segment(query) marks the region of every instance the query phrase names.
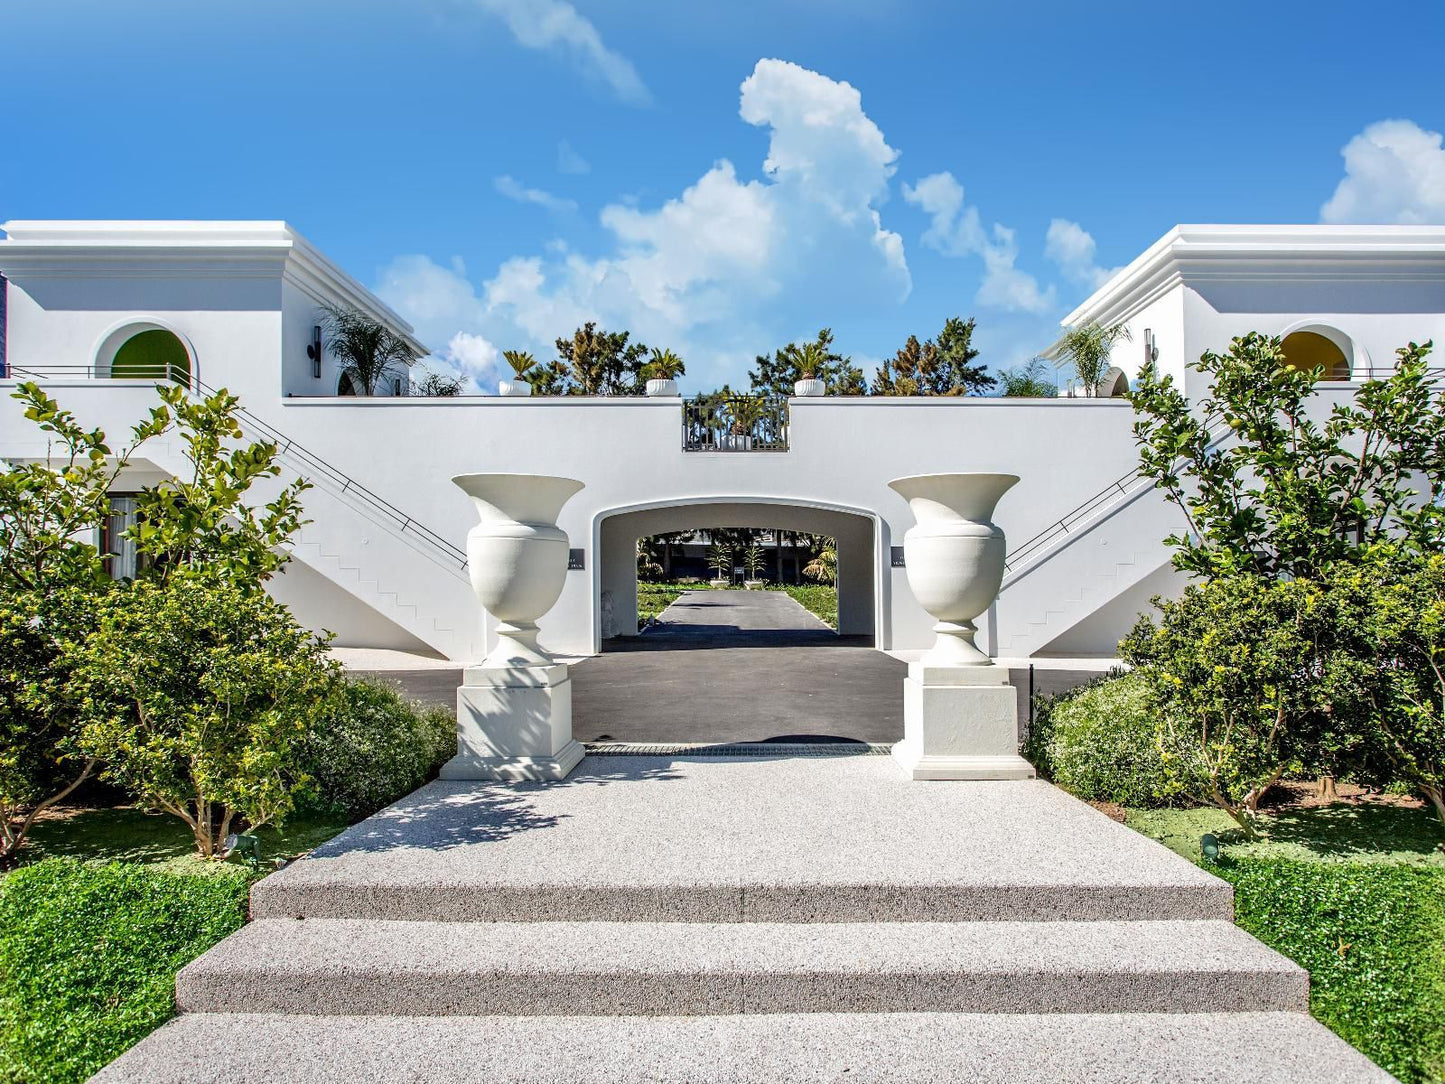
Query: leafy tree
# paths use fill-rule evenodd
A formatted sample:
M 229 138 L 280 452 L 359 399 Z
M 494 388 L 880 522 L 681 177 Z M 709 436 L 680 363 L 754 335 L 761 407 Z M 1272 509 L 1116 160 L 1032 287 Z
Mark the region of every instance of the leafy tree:
M 326 656 L 326 642 L 299 626 L 286 608 L 249 583 L 213 570 L 179 568 L 164 582 L 142 579 L 102 604 L 98 624 L 76 656 L 76 681 L 86 696 L 78 742 L 84 754 L 104 764 L 102 776 L 126 788 L 141 804 L 180 817 L 192 831 L 198 854 L 208 858 L 223 854 L 225 837 L 234 829 L 281 821 L 310 781 L 299 767 L 307 738 L 335 694 L 339 670 Z
M 1116 341 L 1131 339 L 1130 330 L 1123 324 L 1106 327 L 1094 324 L 1068 329 L 1061 340 L 1062 356 L 1071 362 L 1085 397 L 1093 397 L 1109 368 L 1112 349 Z
M 192 399 L 182 387 L 161 385 L 157 389 L 173 418 L 190 466 L 189 477 L 173 477 L 143 491 L 136 499 L 137 523 L 133 535 L 138 552 L 152 557 L 151 574 L 163 582 L 177 571 L 219 568 L 228 579 L 258 585 L 276 572 L 289 558 L 282 546 L 303 524 L 299 495 L 311 486 L 300 478 L 282 487 L 277 497 L 258 510 L 245 500 L 256 482 L 280 475 L 279 450 L 272 441 L 235 445 L 244 435 L 237 416 L 240 401 L 225 388 L 201 400 Z
M 815 553 L 810 561 L 802 570 L 803 575 L 822 584 L 835 584 L 837 577 L 837 557 L 836 546 L 830 538 Z
M 1336 404 L 1323 423 L 1310 418 L 1309 407 L 1316 374 L 1288 368 L 1279 339 L 1252 333 L 1233 341 L 1227 354 L 1205 353 L 1195 368 L 1210 378 L 1211 390 L 1196 410 L 1168 378 L 1147 364 L 1132 399 L 1137 414 L 1134 430 L 1141 452 L 1141 469 L 1187 517 L 1189 530 L 1166 540 L 1175 548 L 1174 566 L 1198 576 L 1215 577 L 1247 572 L 1270 578 L 1318 578 L 1333 562 L 1357 560 L 1367 546 L 1399 538 L 1408 550 L 1429 554 L 1445 548 L 1445 395 L 1433 392 L 1426 366 L 1430 343 L 1401 348 L 1397 370 L 1389 377 L 1364 383 L 1352 404 Z M 1231 440 L 1217 447 L 1214 429 L 1222 424 L 1232 430 Z
M 411 394 L 420 397 L 455 397 L 460 395 L 463 389 L 463 381 L 454 373 L 426 370 L 419 381 L 413 381 Z
M 593 395 L 637 395 L 643 392 L 645 384 L 642 370 L 648 355 L 648 348 L 641 343 L 629 342 L 630 335 L 627 331 L 609 333 L 598 329 L 596 323 L 589 321 L 577 329 L 570 338 L 558 338 L 555 345 L 559 356 L 540 377 L 545 387 L 536 389 L 546 394 Z
M 637 565 L 637 574 L 640 580 L 658 580 L 663 574 L 663 568 L 657 559 L 652 539 L 646 538 L 639 538 L 636 545 Z
M 98 764 L 75 747 L 79 700 L 72 683 L 71 651 L 93 627 L 95 601 L 112 586 L 96 539 L 110 512 L 108 492 L 139 443 L 166 430 L 169 418 L 163 407 L 153 410 L 149 418 L 133 428 L 131 444 L 113 451 L 101 429 L 86 430 L 35 383 L 22 383 L 11 396 L 25 406 L 25 417 L 49 437 L 46 459 L 5 465 L 0 472 L 0 864 L 12 862 L 37 814 L 68 796 L 95 773 Z
M 1158 748 L 1165 774 L 1166 792 L 1213 804 L 1227 813 L 1253 838 L 1260 798 L 1287 772 L 1317 766 L 1322 733 L 1336 724 L 1331 718 L 1331 601 L 1318 584 L 1307 580 L 1277 581 L 1246 573 L 1190 585 L 1179 600 L 1161 601 L 1158 624 L 1144 616 L 1119 649 L 1152 694 L 1158 717 Z
M 993 387 L 997 381 L 982 366 L 971 364 L 980 352 L 971 343 L 976 321 L 950 317 L 936 339 L 921 343 L 911 335 L 904 347 L 880 367 L 872 388 L 873 395 L 926 396 L 956 396 L 978 394 Z
M 716 542 L 710 547 L 707 560 L 708 567 L 714 571 L 717 579 L 725 579 L 730 577 L 733 569 L 733 551 L 728 547 Z
M 382 381 L 407 369 L 418 359 L 418 354 L 401 336 L 357 310 L 334 304 L 322 305 L 322 324 L 327 350 L 340 363 L 342 371 L 359 394 L 371 396 Z
M 747 373 L 753 394 L 781 397 L 792 396 L 795 382 L 808 378 L 824 380 L 827 394 L 851 396 L 866 394 L 866 380 L 862 371 L 850 358 L 835 351 L 831 329 L 823 328 L 812 342 L 792 343 L 775 351 L 772 356 L 758 355 L 755 359 L 755 368 Z
M 1036 357 L 1020 368 L 1002 371 L 998 377 L 1002 397 L 1033 398 L 1048 398 L 1057 396 L 1057 388 L 1051 377 L 1051 366 L 1040 357 Z

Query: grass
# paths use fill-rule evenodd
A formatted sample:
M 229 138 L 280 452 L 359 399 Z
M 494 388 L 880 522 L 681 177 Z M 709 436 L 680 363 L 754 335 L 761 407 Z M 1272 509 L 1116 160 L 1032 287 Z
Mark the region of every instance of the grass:
M 1417 807 L 1369 803 L 1339 803 L 1329 806 L 1286 810 L 1263 818 L 1264 839 L 1245 841 L 1229 817 L 1215 809 L 1128 810 L 1126 823 L 1234 884 L 1237 924 L 1311 972 L 1311 1011 L 1316 1018 L 1407 1084 L 1445 1081 L 1445 864 L 1439 823 L 1431 812 Z M 1217 834 L 1225 848 L 1218 863 L 1201 860 L 1198 841 L 1204 832 Z
M 791 597 L 832 628 L 837 629 L 837 610 L 838 604 L 837 587 L 830 585 L 807 584 L 803 585 L 786 585 L 782 588 Z
M 251 873 L 236 866 L 214 866 L 206 875 L 183 874 L 134 863 L 90 863 L 71 858 L 51 858 L 12 872 L 0 885 L 0 1077 L 15 1084 L 67 1084 L 84 1080 L 174 1014 L 174 975 L 185 964 L 244 924 Z

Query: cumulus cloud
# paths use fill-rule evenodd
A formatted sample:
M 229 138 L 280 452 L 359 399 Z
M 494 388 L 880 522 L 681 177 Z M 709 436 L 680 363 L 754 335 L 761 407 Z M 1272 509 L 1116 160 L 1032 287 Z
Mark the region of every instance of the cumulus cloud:
M 494 178 L 494 188 L 502 195 L 517 202 L 534 204 L 554 213 L 571 213 L 577 211 L 577 205 L 574 201 L 557 196 L 537 188 L 525 186 L 509 175 L 502 175 Z
M 1374 122 L 1350 140 L 1342 150 L 1346 173 L 1329 200 L 1321 207 L 1320 218 L 1325 223 L 1416 224 L 1445 224 L 1445 152 L 1441 133 L 1426 130 L 1411 120 L 1397 119 Z
M 945 255 L 957 257 L 976 255 L 982 258 L 986 274 L 975 297 L 978 304 L 1003 310 L 1038 314 L 1046 312 L 1057 304 L 1054 287 L 1042 288 L 1035 277 L 1015 266 L 1018 253 L 1015 231 L 997 223 L 985 231 L 977 207 L 966 204 L 964 189 L 950 171 L 925 176 L 912 185 L 903 184 L 903 200 L 918 207 L 930 217 L 930 224 L 922 236 L 923 243 Z
M 503 20 L 519 43 L 528 48 L 561 51 L 580 64 L 584 69 L 607 84 L 619 99 L 630 104 L 643 105 L 650 103 L 651 95 L 632 63 L 628 59 L 606 46 L 594 24 L 564 0 L 474 0 L 480 8 Z
M 557 168 L 560 173 L 571 175 L 584 175 L 591 172 L 591 164 L 585 159 L 573 148 L 568 140 L 564 139 L 557 143 L 557 153 L 558 157 Z
M 1075 222 L 1056 217 L 1051 222 L 1046 235 L 1045 257 L 1056 265 L 1067 278 L 1095 291 L 1116 274 L 1119 268 L 1104 269 L 1096 264 L 1096 243 L 1092 235 Z
M 459 328 L 503 345 L 550 352 L 552 340 L 585 320 L 631 330 L 645 342 L 678 350 L 688 361 L 688 376 L 703 381 L 736 378 L 738 365 L 808 320 L 825 320 L 840 306 L 892 306 L 912 288 L 901 236 L 884 228 L 878 209 L 886 200 L 897 154 L 865 112 L 856 88 L 791 63 L 764 59 L 741 86 L 740 115 L 746 122 L 769 130 L 769 146 L 759 179 L 746 179 L 728 160 L 719 160 L 679 194 L 651 207 L 619 202 L 606 206 L 599 217 L 611 244 L 606 254 L 591 258 L 562 243 L 550 245 L 544 255 L 513 257 L 477 290 L 459 263 L 449 269 L 421 256 L 402 257 L 384 271 L 377 291 L 411 319 L 425 341 L 447 341 Z

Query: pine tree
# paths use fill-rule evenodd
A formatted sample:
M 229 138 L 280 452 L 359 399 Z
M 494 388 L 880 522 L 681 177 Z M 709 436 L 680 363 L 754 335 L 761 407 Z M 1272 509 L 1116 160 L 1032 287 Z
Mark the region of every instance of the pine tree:
M 555 343 L 559 357 L 541 375 L 547 394 L 592 395 L 641 395 L 645 388 L 645 377 L 641 374 L 649 353 L 645 344 L 629 342 L 630 334 L 625 331 L 611 333 L 599 330 L 595 322 L 590 321 L 576 329 L 571 338 L 558 338 Z
M 970 342 L 976 321 L 950 317 L 935 340 L 920 343 L 916 336 L 910 336 L 904 347 L 880 367 L 871 390 L 873 395 L 921 396 L 955 396 L 979 394 L 992 388 L 996 382 L 994 377 L 988 375 L 984 366 L 970 364 L 980 353 Z

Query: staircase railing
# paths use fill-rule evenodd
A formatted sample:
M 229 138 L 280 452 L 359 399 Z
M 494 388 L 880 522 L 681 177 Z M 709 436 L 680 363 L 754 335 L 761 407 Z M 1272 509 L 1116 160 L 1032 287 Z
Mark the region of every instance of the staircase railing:
M 449 565 L 462 570 L 467 564 L 466 552 L 437 532 L 425 526 L 384 498 L 336 468 L 324 459 L 243 407 L 237 406 L 236 413 L 247 429 L 277 446 L 279 456 L 293 466 L 300 463 L 303 476 L 307 472 L 325 479 L 338 495 L 352 503 L 363 506 L 395 526 L 397 533 L 414 537 L 432 549 Z M 47 366 L 40 370 L 11 365 L 9 369 L 10 378 L 55 379 L 84 374 L 86 378 L 94 378 L 94 366 Z M 176 382 L 202 394 L 213 395 L 216 391 L 199 380 L 178 372 Z

